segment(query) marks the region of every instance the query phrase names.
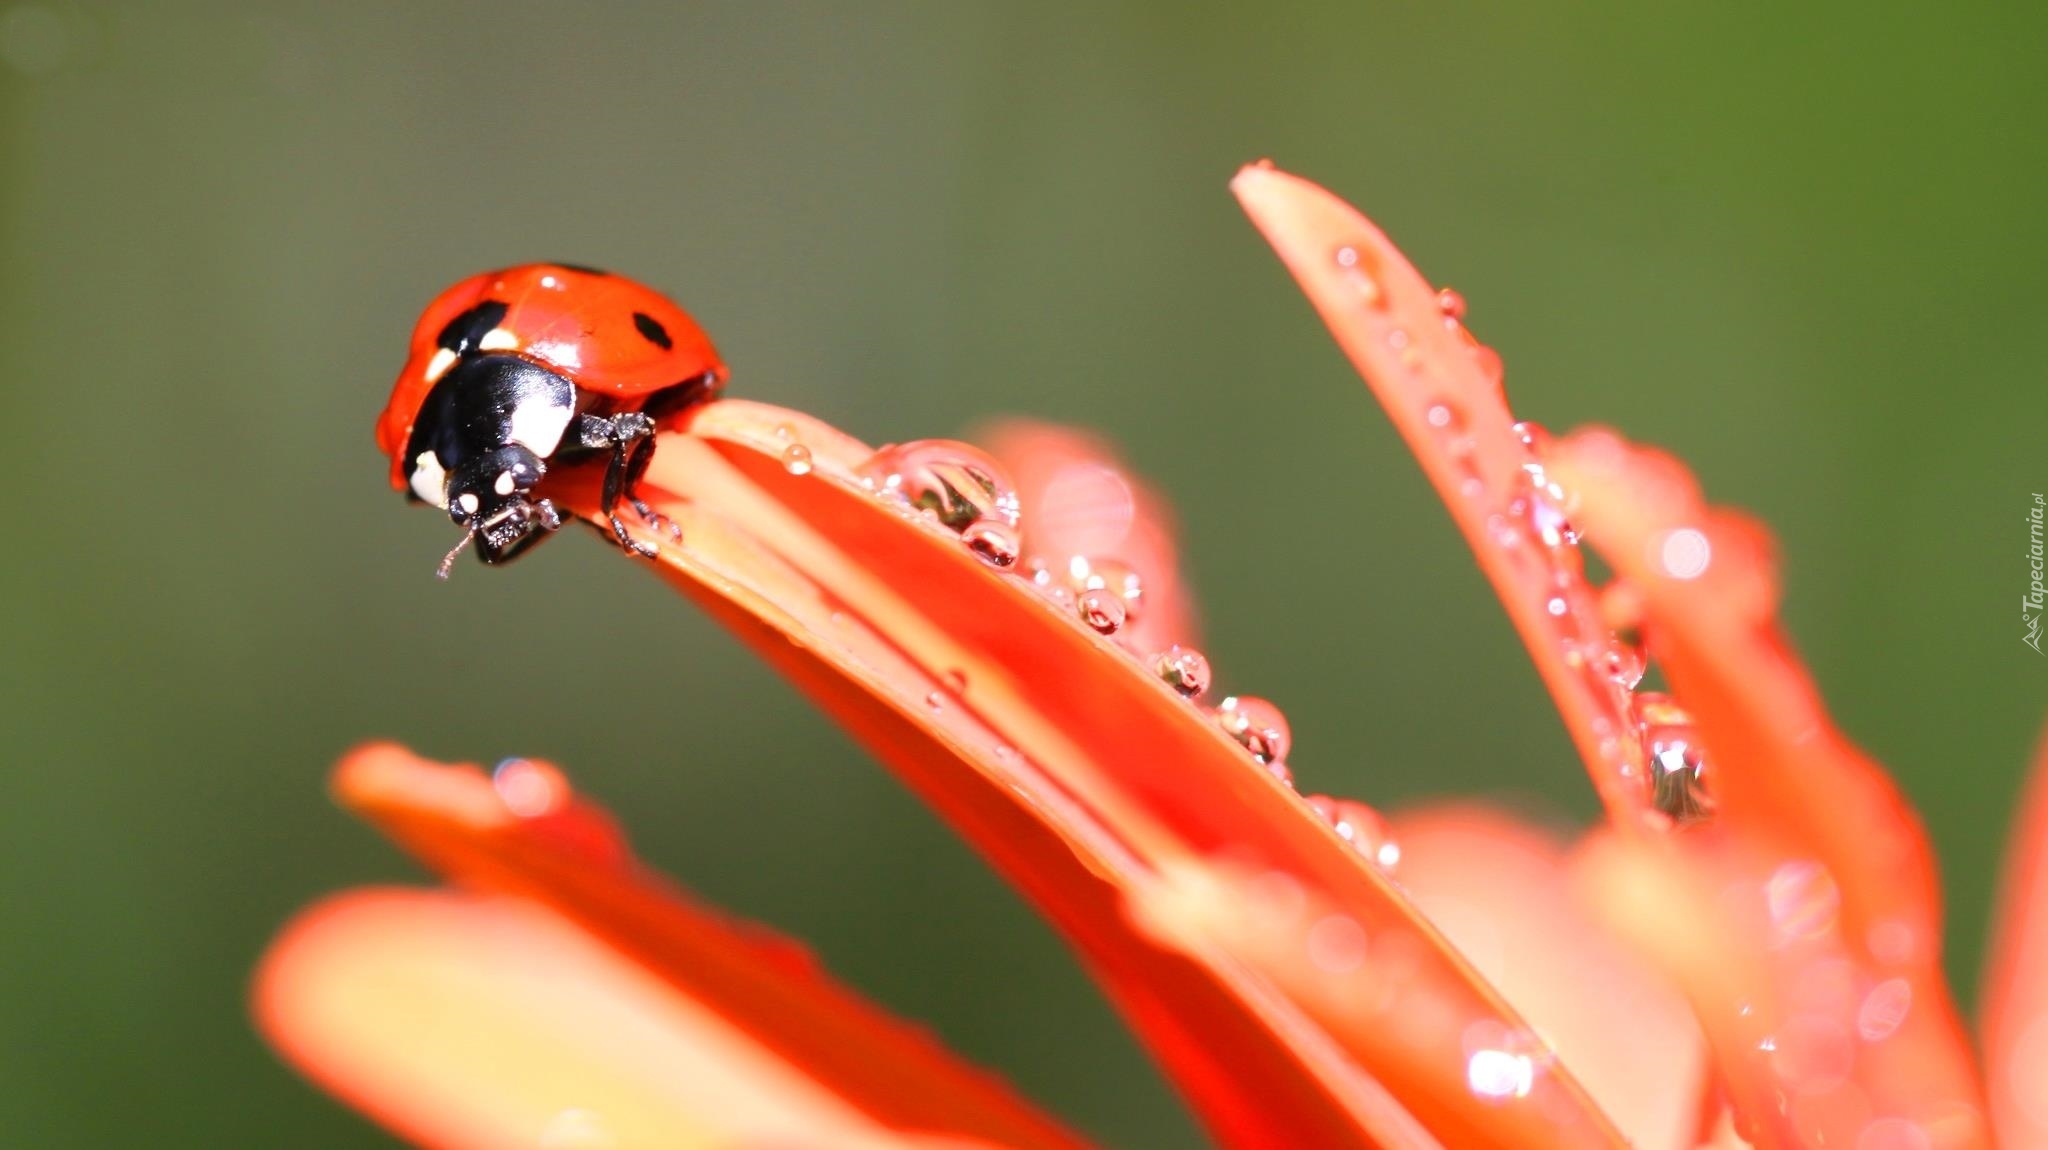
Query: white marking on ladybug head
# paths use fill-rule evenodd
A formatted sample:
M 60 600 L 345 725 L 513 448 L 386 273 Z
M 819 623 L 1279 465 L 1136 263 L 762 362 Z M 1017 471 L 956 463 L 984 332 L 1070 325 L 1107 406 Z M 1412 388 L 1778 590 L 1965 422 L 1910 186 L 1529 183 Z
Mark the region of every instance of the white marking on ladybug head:
M 511 331 L 501 328 L 494 328 L 480 339 L 477 346 L 482 351 L 516 350 L 519 345 L 518 337 Z
M 409 484 L 414 494 L 424 501 L 445 510 L 447 506 L 445 469 L 433 451 L 422 451 L 415 459 L 409 479 Z
M 480 505 L 480 500 L 474 492 L 464 492 L 455 499 L 455 504 L 465 516 L 475 515 Z
M 515 487 L 515 480 L 513 474 L 509 469 L 500 472 L 495 481 L 493 487 L 495 494 L 502 496 L 510 495 Z
M 455 351 L 445 348 L 437 348 L 425 370 L 424 377 L 429 383 L 436 382 L 460 358 Z
M 513 409 L 509 418 L 508 441 L 525 447 L 543 460 L 547 458 L 556 450 L 574 414 L 574 406 L 543 395 L 530 395 Z

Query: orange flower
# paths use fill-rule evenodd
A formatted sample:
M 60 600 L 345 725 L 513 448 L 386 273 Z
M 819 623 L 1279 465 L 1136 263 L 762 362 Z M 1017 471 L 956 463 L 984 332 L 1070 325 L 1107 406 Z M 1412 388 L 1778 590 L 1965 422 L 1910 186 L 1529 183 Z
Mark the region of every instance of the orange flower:
M 1213 702 L 1159 502 L 1088 438 L 1016 424 L 977 448 L 932 441 L 874 450 L 800 414 L 735 399 L 708 405 L 663 436 L 639 493 L 673 522 L 657 570 L 799 684 L 948 820 L 1056 924 L 1220 1144 L 1235 1147 L 1683 1147 L 1706 1144 L 1938 1149 L 2048 1140 L 2048 918 L 2032 888 L 2048 870 L 2048 813 L 2028 818 L 1989 1001 L 1990 1078 L 1980 1080 L 1942 976 L 1933 867 L 1917 823 L 1879 770 L 1836 731 L 1775 625 L 1768 538 L 1747 520 L 1705 505 L 1680 464 L 1595 429 L 1557 441 L 1508 415 L 1497 358 L 1463 327 L 1461 299 L 1431 287 L 1363 217 L 1319 188 L 1260 164 L 1240 174 L 1234 189 L 1381 400 L 1457 519 L 1559 705 L 1609 818 L 1574 849 L 1483 810 L 1451 809 L 1387 822 L 1365 805 L 1294 792 L 1280 712 L 1250 696 Z M 614 827 L 546 765 L 515 760 L 488 777 L 377 744 L 343 760 L 336 794 L 449 879 L 450 892 L 358 891 L 319 905 L 285 930 L 258 971 L 254 1008 L 262 1031 L 305 1073 L 406 1136 L 433 1146 L 1077 1147 L 1082 1140 L 827 979 L 793 947 L 700 908 L 635 863 Z M 562 479 L 561 504 L 596 520 L 596 492 Z M 1599 588 L 1584 574 L 1580 531 L 1616 574 Z M 1670 684 L 1670 697 L 1637 691 L 1648 651 Z

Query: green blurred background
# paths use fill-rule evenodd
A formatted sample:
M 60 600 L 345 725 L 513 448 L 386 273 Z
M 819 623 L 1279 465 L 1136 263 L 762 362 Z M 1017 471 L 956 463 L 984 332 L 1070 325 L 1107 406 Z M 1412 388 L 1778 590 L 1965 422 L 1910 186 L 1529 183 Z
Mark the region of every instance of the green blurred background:
M 1475 329 L 1504 352 L 1517 410 L 1557 428 L 1597 419 L 1683 452 L 1718 498 L 1762 513 L 1782 535 L 1788 619 L 1845 728 L 1890 765 L 1925 813 L 1945 862 L 1955 977 L 1972 994 L 2003 831 L 2048 685 L 2048 664 L 2018 642 L 2027 495 L 2046 486 L 2039 331 L 2048 300 L 2047 6 L 1825 4 L 1790 7 L 1305 4 L 29 4 L 0 2 L 0 473 L 16 511 L 0 559 L 0 1128 L 11 1146 L 382 1146 L 386 1139 L 274 1063 L 243 1020 L 244 976 L 275 926 L 321 892 L 418 873 L 324 798 L 325 768 L 352 741 L 391 735 L 444 758 L 547 755 L 623 813 L 646 856 L 710 898 L 809 939 L 836 970 L 1115 1146 L 1180 1147 L 1200 1137 L 1047 929 L 845 738 L 654 579 L 580 531 L 509 570 L 430 577 L 451 529 L 391 494 L 369 434 L 417 310 L 443 284 L 480 267 L 547 257 L 616 267 L 672 291 L 716 334 L 740 394 L 808 409 L 874 442 L 953 433 L 993 413 L 1020 412 L 1102 428 L 1176 500 L 1222 683 L 1279 700 L 1293 720 L 1303 785 L 1386 804 L 1482 793 L 1569 818 L 1591 812 L 1587 786 L 1536 679 L 1436 499 L 1223 186 L 1236 164 L 1266 154 L 1360 202 L 1432 277 L 1467 293 Z

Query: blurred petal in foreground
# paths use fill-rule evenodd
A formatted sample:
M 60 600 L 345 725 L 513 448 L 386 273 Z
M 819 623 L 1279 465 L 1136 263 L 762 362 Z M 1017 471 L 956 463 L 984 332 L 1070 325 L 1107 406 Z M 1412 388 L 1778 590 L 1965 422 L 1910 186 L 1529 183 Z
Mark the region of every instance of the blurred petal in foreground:
M 1083 1143 L 936 1044 L 832 983 L 800 949 L 761 930 L 707 912 L 634 863 L 602 813 L 576 799 L 552 767 L 519 760 L 499 768 L 495 784 L 474 768 L 437 766 L 387 744 L 353 752 L 336 774 L 340 798 L 467 890 L 461 893 L 378 889 L 339 896 L 304 913 L 275 943 L 258 974 L 253 1000 L 259 1028 L 303 1072 L 407 1137 L 435 1147 L 800 1146 L 875 1148 L 995 1147 L 1081 1150 Z
M 1988 1092 L 1999 1144 L 2009 1150 L 2048 1149 L 2048 732 L 2042 733 L 2022 808 L 2013 826 L 1999 906 L 1999 919 L 1986 976 L 1982 1013 Z

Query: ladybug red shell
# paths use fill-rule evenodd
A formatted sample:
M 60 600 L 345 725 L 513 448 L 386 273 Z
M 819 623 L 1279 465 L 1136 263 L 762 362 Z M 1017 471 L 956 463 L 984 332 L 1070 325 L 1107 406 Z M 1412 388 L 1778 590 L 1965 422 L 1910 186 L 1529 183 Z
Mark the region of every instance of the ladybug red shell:
M 477 275 L 448 288 L 427 307 L 414 331 L 409 356 L 377 427 L 378 446 L 389 456 L 394 488 L 447 510 L 488 564 L 505 561 L 536 542 L 561 522 L 550 502 L 531 495 L 552 461 L 609 452 L 603 504 L 621 546 L 648 555 L 652 547 L 632 541 L 615 512 L 630 483 L 646 465 L 658 415 L 715 396 L 728 374 L 707 336 L 689 315 L 662 295 L 629 279 L 574 265 L 532 264 Z

